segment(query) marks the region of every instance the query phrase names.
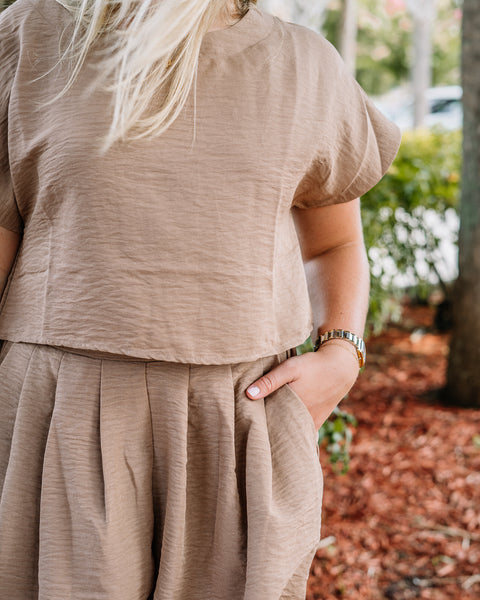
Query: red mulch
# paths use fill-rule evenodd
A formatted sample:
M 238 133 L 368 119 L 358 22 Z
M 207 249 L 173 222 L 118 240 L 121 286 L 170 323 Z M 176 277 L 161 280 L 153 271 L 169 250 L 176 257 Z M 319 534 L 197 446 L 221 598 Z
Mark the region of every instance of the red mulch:
M 372 599 L 408 600 L 413 598 L 471 600 L 480 598 L 480 410 L 443 407 L 429 392 L 444 385 L 449 335 L 431 333 L 432 309 L 406 307 L 402 328 L 391 328 L 385 333 L 368 341 L 367 367 L 341 408 L 354 414 L 359 422 L 352 441 L 350 471 L 344 475 L 334 473 L 324 449 L 320 451 L 325 480 L 323 511 L 322 543 L 313 562 L 308 585 L 307 600 L 328 600 L 342 598 L 357 600 Z

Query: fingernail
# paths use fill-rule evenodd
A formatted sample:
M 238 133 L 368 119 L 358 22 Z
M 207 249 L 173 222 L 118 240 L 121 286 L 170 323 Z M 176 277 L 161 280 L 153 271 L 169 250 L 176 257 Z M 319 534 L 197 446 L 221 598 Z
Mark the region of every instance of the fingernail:
M 259 388 L 256 386 L 252 386 L 248 388 L 247 391 L 251 396 L 257 396 L 260 392 L 260 388 Z

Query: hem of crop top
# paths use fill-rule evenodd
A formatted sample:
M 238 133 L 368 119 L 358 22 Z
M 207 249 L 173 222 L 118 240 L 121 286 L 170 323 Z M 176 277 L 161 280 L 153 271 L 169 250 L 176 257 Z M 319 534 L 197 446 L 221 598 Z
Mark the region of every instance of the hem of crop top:
M 293 335 L 291 339 L 273 344 L 266 345 L 252 352 L 248 350 L 241 350 L 231 354 L 227 352 L 205 353 L 200 357 L 193 354 L 183 352 L 179 349 L 148 349 L 127 347 L 123 348 L 113 347 L 108 344 L 96 343 L 79 343 L 78 337 L 72 338 L 52 339 L 25 335 L 24 333 L 7 332 L 3 333 L 0 329 L 0 339 L 5 341 L 45 345 L 74 352 L 76 350 L 104 354 L 105 358 L 114 357 L 118 360 L 124 358 L 128 360 L 135 359 L 140 360 L 174 362 L 190 364 L 212 365 L 221 364 L 233 364 L 247 362 L 252 362 L 261 358 L 279 354 L 303 344 L 311 334 L 311 327 L 307 330 L 302 330 Z

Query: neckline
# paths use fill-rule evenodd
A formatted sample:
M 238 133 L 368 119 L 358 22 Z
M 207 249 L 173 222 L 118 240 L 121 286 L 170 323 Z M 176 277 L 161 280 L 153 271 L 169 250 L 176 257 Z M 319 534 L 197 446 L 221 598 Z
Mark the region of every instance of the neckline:
M 263 11 L 256 6 L 252 4 L 244 16 L 239 20 L 227 27 L 206 32 L 203 37 L 200 52 L 204 54 L 227 55 L 233 54 L 239 52 L 263 39 L 271 30 L 273 26 L 273 16 Z

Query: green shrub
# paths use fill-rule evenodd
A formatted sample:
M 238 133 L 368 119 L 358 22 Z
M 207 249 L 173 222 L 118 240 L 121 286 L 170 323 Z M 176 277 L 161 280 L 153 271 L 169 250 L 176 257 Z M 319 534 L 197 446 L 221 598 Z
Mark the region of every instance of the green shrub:
M 419 130 L 404 134 L 398 155 L 387 174 L 375 187 L 362 197 L 362 212 L 365 240 L 371 266 L 371 296 L 368 326 L 369 331 L 380 331 L 388 321 L 399 317 L 399 298 L 405 293 L 398 284 L 398 277 L 408 276 L 415 294 L 419 297 L 424 297 L 433 282 L 445 286 L 438 269 L 442 257 L 439 248 L 441 237 L 424 222 L 429 211 L 434 211 L 441 222 L 445 223 L 450 211 L 458 211 L 460 173 L 461 169 L 461 132 L 447 132 L 439 130 Z M 423 272 L 418 269 L 418 255 L 423 257 Z
M 356 419 L 352 414 L 342 410 L 337 406 L 327 420 L 320 429 L 318 438 L 319 444 L 324 445 L 329 456 L 330 462 L 337 473 L 345 474 L 349 470 L 350 454 L 349 452 L 353 436 L 353 430 L 358 424 Z

